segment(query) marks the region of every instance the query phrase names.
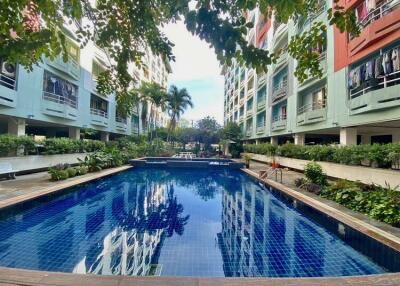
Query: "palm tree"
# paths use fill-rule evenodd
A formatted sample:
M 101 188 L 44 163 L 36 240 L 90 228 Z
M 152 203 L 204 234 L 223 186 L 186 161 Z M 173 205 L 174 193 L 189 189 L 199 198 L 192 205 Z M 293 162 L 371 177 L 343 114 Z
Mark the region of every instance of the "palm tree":
M 148 121 L 147 128 L 149 132 L 149 127 L 155 128 L 155 119 L 156 109 L 160 108 L 164 111 L 167 105 L 168 95 L 166 91 L 163 87 L 158 84 L 153 82 L 149 83 L 150 82 L 142 82 L 140 87 L 137 90 L 140 100 L 142 104 L 142 109 L 141 116 L 142 124 Z
M 174 85 L 172 85 L 169 90 L 168 95 L 168 104 L 167 108 L 170 118 L 168 133 L 168 138 L 175 129 L 178 121 L 187 108 L 189 107 L 193 108 L 193 103 L 191 97 L 188 92 L 186 88 L 179 89 Z

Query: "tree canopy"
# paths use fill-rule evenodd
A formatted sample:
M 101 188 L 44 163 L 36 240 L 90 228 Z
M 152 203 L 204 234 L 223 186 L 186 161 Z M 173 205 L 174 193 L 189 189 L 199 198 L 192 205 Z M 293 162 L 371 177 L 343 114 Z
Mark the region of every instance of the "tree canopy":
M 145 68 L 143 60 L 147 47 L 156 55 L 160 55 L 164 60 L 174 60 L 172 49 L 173 45 L 162 31 L 163 25 L 184 18 L 187 29 L 214 47 L 217 57 L 222 64 L 230 64 L 234 58 L 243 65 L 254 68 L 258 71 L 265 71 L 271 63 L 277 60 L 280 51 L 273 52 L 255 47 L 247 42 L 246 33 L 254 24 L 245 18 L 246 12 L 258 7 L 266 19 L 274 15 L 277 20 L 284 23 L 313 15 L 320 0 L 255 0 L 247 1 L 225 0 L 198 0 L 194 2 L 189 0 L 79 0 L 1 0 L 0 8 L 0 57 L 11 62 L 17 62 L 29 70 L 44 57 L 53 59 L 61 53 L 65 62 L 68 58 L 66 35 L 64 24 L 66 18 L 70 24 L 76 23 L 76 39 L 82 48 L 92 39 L 98 47 L 108 52 L 112 66 L 99 75 L 97 90 L 104 94 L 116 93 L 118 103 L 126 103 L 131 100 L 129 90 L 136 78 L 128 72 L 128 64 L 132 61 L 136 66 Z M 308 72 L 312 75 L 320 75 L 321 71 L 317 63 L 318 57 L 311 49 L 319 44 L 327 28 L 324 22 L 316 21 L 310 29 L 295 37 L 289 42 L 288 53 L 299 62 L 295 73 L 302 81 Z M 335 3 L 334 8 L 328 11 L 328 24 L 337 26 L 341 32 L 347 31 L 357 35 L 358 29 L 353 11 L 346 11 Z

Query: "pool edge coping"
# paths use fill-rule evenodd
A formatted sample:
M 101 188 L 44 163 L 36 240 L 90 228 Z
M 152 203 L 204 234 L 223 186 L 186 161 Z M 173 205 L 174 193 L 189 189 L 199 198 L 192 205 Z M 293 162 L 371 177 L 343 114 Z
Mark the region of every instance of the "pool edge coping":
M 281 183 L 268 179 L 260 179 L 257 173 L 251 170 L 242 168 L 243 172 L 259 181 L 263 182 L 275 189 L 284 193 L 294 199 L 298 200 L 307 205 L 331 217 L 344 224 L 393 249 L 400 252 L 400 238 L 382 229 L 367 222 L 361 220 L 324 203 L 320 201 L 295 190 Z
M 253 285 L 262 286 L 292 285 L 301 286 L 352 286 L 356 285 L 371 286 L 385 285 L 386 286 L 399 286 L 398 281 L 400 281 L 400 273 L 392 273 L 372 275 L 356 276 L 326 277 L 309 277 L 287 278 L 256 277 L 252 278 L 238 277 L 201 277 L 179 276 L 134 276 L 112 275 L 82 274 L 42 271 L 0 267 L 0 283 L 5 283 L 8 285 L 29 285 L 33 286 L 46 285 L 59 286 L 74 285 L 93 285 L 100 286 L 104 285 L 115 286 L 142 285 L 153 286 L 169 286 L 173 285 L 198 286 L 214 286 L 235 285 L 240 286 L 244 285 L 255 286 Z
M 53 186 L 46 187 L 39 190 L 35 190 L 30 193 L 17 196 L 0 201 L 0 211 L 26 202 L 31 201 L 44 196 L 57 193 L 69 188 L 96 180 L 102 178 L 124 171 L 134 167 L 129 165 L 124 165 L 124 166 L 98 171 L 100 172 L 89 173 L 85 175 L 76 177 L 70 180 L 64 182 L 60 182 Z

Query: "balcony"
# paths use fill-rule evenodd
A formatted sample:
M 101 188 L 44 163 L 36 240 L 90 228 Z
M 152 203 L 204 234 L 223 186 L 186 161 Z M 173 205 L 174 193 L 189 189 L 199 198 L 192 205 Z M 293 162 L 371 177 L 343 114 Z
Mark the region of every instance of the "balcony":
M 0 105 L 11 107 L 16 107 L 17 98 L 16 85 L 16 81 L 15 77 L 10 77 L 4 74 L 5 73 L 0 73 Z
M 327 118 L 326 101 L 318 101 L 320 102 L 316 102 L 305 105 L 298 108 L 297 119 L 297 125 L 299 126 L 311 124 L 323 121 L 325 121 Z
M 286 129 L 287 122 L 287 118 L 286 115 L 277 115 L 279 116 L 274 116 L 272 120 L 272 124 L 271 129 L 273 131 L 278 131 Z
M 257 104 L 257 110 L 261 110 L 265 108 L 266 106 L 266 98 L 264 97 L 258 101 Z
M 244 115 L 240 115 L 239 118 L 239 122 L 243 122 L 244 118 Z
M 139 124 L 137 123 L 132 123 L 131 128 L 132 135 L 133 134 L 139 134 Z
M 287 80 L 285 80 L 274 86 L 272 94 L 272 100 L 273 102 L 277 101 L 282 98 L 283 98 L 287 95 L 288 91 L 288 87 Z
M 109 126 L 108 125 L 108 113 L 102 110 L 94 108 L 92 108 L 90 109 L 91 119 L 91 124 L 98 126 L 105 127 Z
M 281 44 L 282 41 L 285 40 L 287 41 L 288 31 L 288 27 L 287 25 L 282 23 L 283 24 L 275 24 L 274 26 L 273 43 L 274 43 L 273 46 L 274 49 Z
M 359 24 L 362 32 L 356 37 L 349 36 L 349 56 L 353 58 L 357 54 L 380 40 L 393 33 L 400 28 L 400 2 L 397 0 L 384 0 L 373 10 L 368 13 L 364 18 L 359 20 Z
M 265 73 L 261 73 L 263 74 L 258 75 L 257 80 L 258 86 L 262 85 L 266 80 L 267 77 Z
M 69 58 L 67 62 L 63 62 L 62 55 L 58 55 L 54 60 L 54 61 L 49 60 L 51 59 L 46 58 L 46 63 L 56 69 L 62 72 L 67 74 L 73 78 L 78 80 L 80 77 L 80 64 L 71 58 Z
M 41 109 L 44 114 L 52 116 L 59 117 L 71 120 L 76 120 L 78 117 L 78 105 L 77 98 L 69 98 L 52 93 L 43 91 L 42 98 Z
M 242 106 L 244 103 L 244 98 L 241 98 L 239 101 L 239 105 Z
M 327 73 L 327 61 L 326 54 L 325 52 L 321 54 L 320 59 L 320 66 L 322 73 L 322 78 L 314 77 L 308 73 L 308 78 L 304 81 L 300 83 L 299 81 L 299 88 L 302 89 L 306 87 L 310 84 L 323 78 L 326 77 Z
M 254 95 L 254 88 L 253 88 L 249 90 L 248 91 L 247 98 L 249 99 L 253 97 Z
M 251 137 L 253 133 L 253 129 L 251 128 L 247 130 L 246 131 L 246 137 Z
M 116 116 L 115 120 L 116 124 L 116 129 L 120 131 L 125 132 L 127 131 L 127 119 L 125 118 L 119 117 L 121 116 Z
M 248 118 L 252 116 L 253 114 L 253 112 L 252 107 L 250 110 L 249 108 L 246 112 L 246 117 L 248 117 Z
M 261 134 L 265 132 L 265 122 L 261 124 L 256 127 L 256 132 L 257 134 Z
M 286 63 L 289 57 L 287 49 L 287 47 L 285 47 L 284 49 L 283 47 L 281 54 L 280 54 L 278 59 L 275 64 L 274 68 L 276 69 Z
M 364 87 L 362 90 L 354 89 L 350 90 L 350 95 L 349 104 L 350 114 L 354 115 L 374 111 L 382 109 L 395 107 L 400 105 L 400 70 L 391 74 L 389 74 L 378 79 L 378 81 L 376 85 Z

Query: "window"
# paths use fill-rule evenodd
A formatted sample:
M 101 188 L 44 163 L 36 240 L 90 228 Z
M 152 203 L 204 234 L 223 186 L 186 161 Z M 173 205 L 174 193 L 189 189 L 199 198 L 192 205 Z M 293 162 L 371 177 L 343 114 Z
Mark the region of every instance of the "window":
M 75 61 L 73 62 L 79 63 L 80 50 L 79 46 L 75 44 L 75 43 L 70 40 L 67 40 L 66 42 L 66 46 L 67 52 L 69 56 L 69 59 Z
M 326 103 L 326 88 L 324 87 L 320 89 L 319 90 L 312 93 L 312 109 L 314 110 L 324 108 Z
M 70 82 L 59 77 L 47 71 L 44 72 L 43 87 L 43 96 L 45 100 L 55 101 L 59 103 L 70 105 L 72 107 L 77 108 L 78 87 Z
M 101 64 L 94 60 L 93 59 L 92 66 L 92 77 L 94 81 L 97 81 L 99 75 L 106 70 Z
M 108 117 L 108 102 L 104 99 L 100 97 L 93 94 L 91 94 L 91 99 L 90 103 L 91 113 L 93 114 L 100 115 L 104 117 Z

